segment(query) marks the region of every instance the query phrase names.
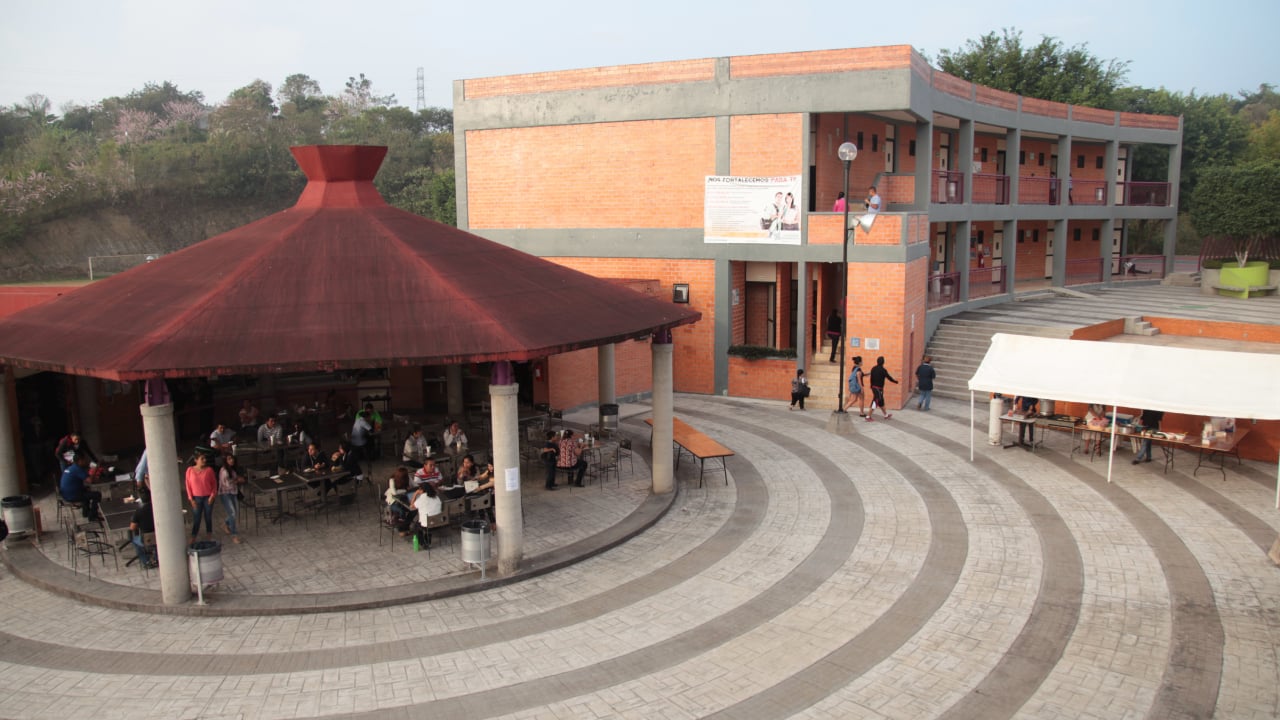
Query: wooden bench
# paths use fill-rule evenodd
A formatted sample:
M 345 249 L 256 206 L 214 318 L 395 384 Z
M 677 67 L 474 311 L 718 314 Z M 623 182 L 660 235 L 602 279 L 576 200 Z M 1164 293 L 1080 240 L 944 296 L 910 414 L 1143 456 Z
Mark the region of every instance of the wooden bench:
M 673 443 L 677 446 L 676 467 L 678 469 L 682 450 L 688 453 L 700 461 L 699 488 L 703 487 L 703 477 L 705 470 L 705 462 L 709 459 L 719 459 L 727 486 L 728 484 L 727 469 L 724 458 L 735 455 L 733 451 L 678 418 L 673 417 Z M 654 421 L 650 418 L 644 421 L 652 428 Z M 652 431 L 650 441 L 652 445 Z
M 1224 295 L 1242 298 L 1247 298 L 1254 295 L 1264 295 L 1277 290 L 1278 285 L 1256 286 L 1252 286 L 1244 287 L 1236 286 L 1214 285 L 1213 289 Z

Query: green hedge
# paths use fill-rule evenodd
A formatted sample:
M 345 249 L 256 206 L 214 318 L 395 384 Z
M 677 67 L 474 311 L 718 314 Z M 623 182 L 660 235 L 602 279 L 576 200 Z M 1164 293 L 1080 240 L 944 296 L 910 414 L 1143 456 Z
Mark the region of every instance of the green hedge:
M 735 345 L 728 348 L 728 355 L 739 357 L 750 360 L 767 359 L 796 359 L 796 349 L 781 349 L 764 346 L 746 345 Z

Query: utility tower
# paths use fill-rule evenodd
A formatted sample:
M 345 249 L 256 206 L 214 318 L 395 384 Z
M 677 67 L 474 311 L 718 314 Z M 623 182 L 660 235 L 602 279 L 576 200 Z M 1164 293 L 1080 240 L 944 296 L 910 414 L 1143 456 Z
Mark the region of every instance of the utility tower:
M 424 69 L 422 66 L 417 69 L 417 103 L 416 110 L 421 111 L 425 109 L 425 92 Z

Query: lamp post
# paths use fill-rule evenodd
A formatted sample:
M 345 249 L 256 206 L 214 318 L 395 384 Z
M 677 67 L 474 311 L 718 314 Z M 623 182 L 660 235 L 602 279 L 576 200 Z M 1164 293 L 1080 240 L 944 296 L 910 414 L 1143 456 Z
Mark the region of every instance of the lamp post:
M 859 150 L 853 142 L 845 142 L 838 147 L 838 157 L 843 162 L 844 174 L 843 179 L 845 204 L 844 205 L 842 225 L 844 235 L 842 241 L 841 288 L 842 292 L 841 299 L 842 326 L 840 337 L 836 340 L 841 343 L 838 386 L 838 400 L 835 414 L 844 415 L 843 392 L 846 383 L 845 370 L 848 318 L 848 289 L 847 285 L 849 233 L 849 207 L 851 200 L 849 193 L 849 175 L 851 163 L 857 156 Z

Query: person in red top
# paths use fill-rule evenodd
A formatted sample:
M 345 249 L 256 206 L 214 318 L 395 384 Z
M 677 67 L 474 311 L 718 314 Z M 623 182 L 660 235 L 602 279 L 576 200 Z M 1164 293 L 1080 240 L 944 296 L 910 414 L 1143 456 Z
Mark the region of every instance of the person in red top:
M 582 449 L 578 442 L 574 439 L 573 430 L 565 429 L 558 449 L 557 464 L 558 468 L 576 470 L 576 478 L 574 483 L 575 487 L 583 487 L 584 476 L 588 466 L 586 460 L 581 457 Z
M 186 469 L 185 482 L 186 492 L 193 511 L 193 526 L 191 539 L 193 543 L 198 539 L 201 517 L 205 520 L 206 533 L 212 538 L 212 498 L 217 494 L 218 481 L 213 469 L 208 463 L 208 458 L 202 453 L 197 453 L 194 465 Z

